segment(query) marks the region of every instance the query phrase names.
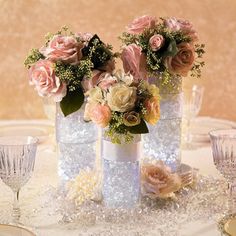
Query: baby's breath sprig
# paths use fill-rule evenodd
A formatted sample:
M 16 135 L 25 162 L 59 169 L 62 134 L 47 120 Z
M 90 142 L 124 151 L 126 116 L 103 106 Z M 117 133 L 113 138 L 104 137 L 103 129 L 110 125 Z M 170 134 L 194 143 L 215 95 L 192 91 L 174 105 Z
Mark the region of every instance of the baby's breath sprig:
M 91 76 L 91 71 L 92 63 L 88 60 L 81 60 L 79 64 L 79 65 L 64 64 L 63 62 L 59 61 L 55 63 L 55 74 L 59 77 L 61 81 L 65 82 L 68 86 L 69 91 L 73 91 L 77 89 L 80 85 L 81 81 L 84 77 L 90 78 Z
M 35 63 L 39 60 L 41 59 L 45 59 L 45 58 L 42 53 L 40 53 L 38 49 L 32 49 L 28 55 L 24 62 L 25 67 L 28 69 Z

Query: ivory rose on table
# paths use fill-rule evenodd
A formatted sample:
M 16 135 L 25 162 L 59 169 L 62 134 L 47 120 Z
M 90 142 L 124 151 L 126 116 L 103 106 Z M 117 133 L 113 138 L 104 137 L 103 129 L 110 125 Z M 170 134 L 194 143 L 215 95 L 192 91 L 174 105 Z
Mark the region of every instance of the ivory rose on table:
M 132 141 L 134 134 L 148 133 L 148 130 L 146 122 L 152 124 L 156 124 L 160 116 L 159 101 L 159 95 L 158 90 L 155 85 L 151 85 L 143 80 L 137 82 L 131 74 L 127 74 L 121 71 L 117 71 L 117 72 L 103 77 L 103 80 L 107 80 L 108 87 L 99 86 L 99 82 L 97 86 L 91 89 L 86 93 L 87 97 L 87 103 L 85 107 L 85 119 L 90 120 L 106 130 L 105 134 L 110 138 L 113 143 L 121 143 L 123 140 L 128 143 L 128 142 Z M 150 100 L 151 106 L 145 106 L 146 100 Z
M 29 69 L 30 85 L 33 85 L 40 96 L 52 97 L 55 102 L 60 102 L 61 109 L 65 116 L 77 111 L 84 104 L 84 93 L 95 86 L 103 73 L 108 72 L 112 72 L 114 69 L 114 58 L 116 55 L 111 52 L 112 47 L 102 42 L 96 34 L 87 33 L 83 34 L 83 33 L 74 34 L 68 31 L 68 27 L 63 27 L 61 30 L 54 34 L 47 34 L 44 46 L 39 49 L 32 49 L 25 61 L 25 66 Z
M 170 78 L 183 76 L 184 77 L 190 75 L 194 77 L 201 77 L 201 67 L 205 64 L 201 59 L 204 52 L 204 44 L 197 43 L 198 39 L 198 35 L 191 22 L 185 20 L 172 17 L 168 18 L 159 18 L 158 20 L 154 20 L 155 18 L 151 16 L 141 16 L 128 25 L 126 32 L 124 32 L 120 38 L 123 42 L 123 49 L 121 53 L 121 58 L 126 72 L 130 72 L 135 77 L 145 70 L 147 73 L 149 78 L 159 78 L 162 85 L 167 88 L 172 86 L 173 82 Z M 140 69 L 140 55 L 142 55 L 142 60 L 142 71 Z M 138 53 L 133 53 L 133 52 L 135 48 Z M 145 79 L 146 77 L 140 78 Z
M 141 175 L 142 191 L 143 195 L 148 196 L 153 199 L 158 198 L 163 198 L 170 197 L 174 192 L 178 191 L 181 187 L 181 179 L 178 174 L 174 173 L 171 173 L 171 169 L 164 165 L 162 161 L 159 161 L 153 164 L 151 163 L 144 163 L 142 167 L 141 168 Z

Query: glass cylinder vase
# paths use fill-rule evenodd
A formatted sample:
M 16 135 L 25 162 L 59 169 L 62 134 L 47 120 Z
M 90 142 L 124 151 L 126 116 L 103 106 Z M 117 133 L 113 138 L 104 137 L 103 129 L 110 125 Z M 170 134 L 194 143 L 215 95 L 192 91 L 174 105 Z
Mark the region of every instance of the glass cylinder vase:
M 97 131 L 96 125 L 91 122 L 85 122 L 83 117 L 84 111 L 84 106 L 77 111 L 65 117 L 61 110 L 59 102 L 56 110 L 56 137 L 58 149 L 58 172 L 61 185 L 62 184 L 76 177 L 82 169 L 94 169 L 96 162 L 96 149 L 98 136 Z
M 164 161 L 163 162 L 171 168 L 173 172 L 177 171 L 181 163 L 181 137 L 182 115 L 183 100 L 182 85 L 182 77 L 174 77 L 169 80 L 168 86 L 164 85 L 162 78 L 158 78 L 150 79 L 150 83 L 155 83 L 159 87 L 161 100 L 160 101 L 160 119 L 156 125 L 148 125 L 149 133 L 143 136 L 143 142 L 144 156 L 151 159 Z
M 135 135 L 132 143 L 124 144 L 114 144 L 107 138 L 103 135 L 101 143 L 101 153 L 103 172 L 103 180 L 102 189 L 103 201 L 104 205 L 108 208 L 121 208 L 125 209 L 129 208 L 133 208 L 138 205 L 140 198 L 140 163 L 139 161 L 142 153 L 141 148 L 141 135 Z

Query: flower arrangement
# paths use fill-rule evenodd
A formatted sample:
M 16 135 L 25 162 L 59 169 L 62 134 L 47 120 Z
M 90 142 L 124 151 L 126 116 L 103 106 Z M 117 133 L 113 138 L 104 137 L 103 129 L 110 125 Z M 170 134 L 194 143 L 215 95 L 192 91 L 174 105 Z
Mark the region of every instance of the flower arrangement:
M 123 51 L 122 49 L 121 57 L 124 66 L 125 72 L 130 72 L 135 77 L 140 77 L 144 78 L 149 77 L 162 77 L 162 85 L 166 86 L 171 86 L 171 78 L 174 76 L 187 76 L 191 71 L 191 76 L 196 77 L 201 77 L 201 67 L 205 65 L 201 59 L 204 52 L 204 44 L 197 44 L 198 36 L 196 31 L 193 26 L 189 21 L 175 18 L 174 17 L 168 18 L 160 18 L 158 19 L 154 17 L 145 15 L 136 19 L 127 26 L 127 30 L 120 37 L 124 44 Z
M 155 125 L 160 116 L 159 97 L 159 90 L 155 85 L 151 85 L 144 80 L 139 80 L 137 79 L 129 73 L 125 73 L 121 71 L 117 71 L 116 73 L 104 73 L 99 76 L 96 81 L 96 86 L 89 90 L 86 94 L 88 96 L 87 103 L 85 107 L 85 120 L 94 122 L 103 128 L 107 128 L 105 134 L 110 138 L 113 143 L 121 143 L 122 141 L 129 142 L 133 139 L 133 134 L 140 134 L 149 132 L 146 123 L 146 122 Z
M 112 47 L 103 43 L 98 36 L 88 33 L 83 34 L 81 33 L 75 34 L 69 31 L 67 27 L 64 27 L 55 34 L 47 34 L 45 45 L 39 49 L 32 49 L 26 59 L 24 64 L 29 70 L 30 84 L 33 85 L 40 96 L 52 97 L 56 102 L 60 102 L 61 109 L 65 116 L 70 114 L 78 110 L 84 102 L 84 90 L 86 90 L 83 85 L 92 78 L 94 71 L 105 72 L 103 71 L 111 72 L 114 68 L 114 58 L 116 55 L 112 53 Z

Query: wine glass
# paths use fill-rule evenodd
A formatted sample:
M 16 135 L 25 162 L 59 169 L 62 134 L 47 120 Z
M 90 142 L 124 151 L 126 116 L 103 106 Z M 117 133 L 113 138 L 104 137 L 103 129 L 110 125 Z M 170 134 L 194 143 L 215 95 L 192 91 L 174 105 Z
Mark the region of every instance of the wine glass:
M 236 129 L 231 129 L 227 130 L 217 130 L 209 132 L 212 148 L 212 150 L 214 163 L 217 169 L 226 179 L 228 183 L 229 195 L 229 199 L 228 204 L 229 212 L 230 214 L 235 213 L 236 193 Z
M 5 184 L 11 188 L 14 194 L 13 210 L 12 215 L 13 219 L 13 223 L 18 224 L 21 215 L 19 205 L 19 196 L 20 188 L 27 183 L 31 176 L 34 169 L 36 151 L 37 147 L 38 139 L 33 137 L 27 136 L 17 136 L 13 137 L 11 136 L 5 137 L 1 136 L 0 139 L 0 177 Z
M 200 110 L 202 103 L 203 95 L 204 91 L 204 87 L 197 85 L 193 85 L 193 87 L 189 89 L 185 89 L 183 95 L 184 93 L 183 110 L 183 118 L 185 119 L 186 123 L 184 140 L 187 147 L 191 147 L 192 137 L 192 135 L 190 131 L 191 121 L 191 120 L 197 116 Z

